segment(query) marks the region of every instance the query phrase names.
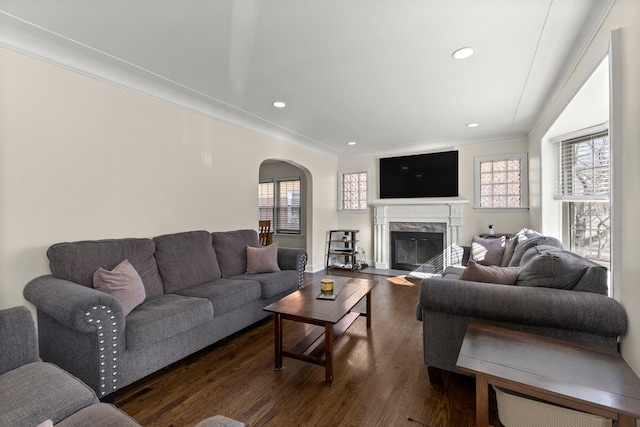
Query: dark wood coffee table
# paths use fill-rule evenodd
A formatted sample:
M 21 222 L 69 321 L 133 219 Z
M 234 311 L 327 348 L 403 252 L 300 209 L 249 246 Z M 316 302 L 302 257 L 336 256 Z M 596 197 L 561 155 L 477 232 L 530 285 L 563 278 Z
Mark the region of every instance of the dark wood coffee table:
M 476 427 L 489 427 L 488 418 L 489 383 L 500 387 L 581 411 L 613 419 L 618 427 L 636 427 L 636 418 L 640 418 L 640 380 L 615 350 L 580 345 L 535 335 L 492 326 L 472 323 L 468 327 L 457 361 L 457 368 L 476 375 Z
M 316 298 L 321 292 L 319 280 L 265 307 L 264 310 L 274 313 L 275 329 L 275 370 L 281 370 L 283 362 L 283 357 L 293 358 L 325 367 L 325 382 L 330 385 L 333 379 L 333 345 L 359 316 L 365 316 L 367 329 L 371 327 L 371 291 L 378 281 L 365 279 L 336 276 L 324 276 L 333 279 L 335 300 L 320 300 Z M 307 336 L 291 349 L 283 350 L 283 319 L 317 325 Z M 365 308 L 361 307 L 359 303 L 364 300 Z

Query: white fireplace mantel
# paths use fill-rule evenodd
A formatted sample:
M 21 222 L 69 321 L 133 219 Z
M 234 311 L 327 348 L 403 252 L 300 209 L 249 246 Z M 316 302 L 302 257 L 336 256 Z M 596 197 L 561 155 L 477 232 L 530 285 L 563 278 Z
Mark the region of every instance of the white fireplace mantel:
M 375 268 L 384 269 L 390 268 L 390 223 L 400 222 L 419 223 L 440 223 L 446 225 L 446 248 L 459 241 L 463 234 L 463 207 L 470 201 L 462 199 L 437 199 L 423 200 L 392 199 L 388 200 L 377 200 L 370 203 L 373 208 L 374 216 L 374 256 Z

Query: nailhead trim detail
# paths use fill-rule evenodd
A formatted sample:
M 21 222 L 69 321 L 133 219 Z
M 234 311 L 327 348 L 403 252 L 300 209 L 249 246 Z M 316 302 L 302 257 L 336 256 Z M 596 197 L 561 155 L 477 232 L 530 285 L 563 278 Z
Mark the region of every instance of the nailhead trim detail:
M 87 323 L 96 325 L 96 329 L 98 330 L 100 367 L 100 396 L 104 396 L 116 390 L 117 390 L 117 367 L 117 343 L 113 342 L 109 348 L 106 344 L 107 340 L 114 341 L 118 340 L 117 329 L 117 321 L 112 309 L 104 305 L 95 305 L 85 312 L 85 315 Z M 103 320 L 111 323 L 112 329 L 105 329 Z M 107 361 L 111 368 L 111 372 L 107 372 Z
M 301 289 L 304 285 L 304 272 L 307 262 L 307 254 L 305 253 L 298 258 L 298 264 L 297 268 L 298 272 L 298 289 Z

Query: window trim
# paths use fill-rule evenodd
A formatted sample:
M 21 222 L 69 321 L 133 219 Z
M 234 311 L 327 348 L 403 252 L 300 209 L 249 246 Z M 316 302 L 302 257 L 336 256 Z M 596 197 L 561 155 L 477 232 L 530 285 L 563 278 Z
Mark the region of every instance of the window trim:
M 474 210 L 478 212 L 526 212 L 529 210 L 528 181 L 528 155 L 525 151 L 520 153 L 500 154 L 488 156 L 478 156 L 474 157 Z M 516 160 L 520 160 L 521 165 L 520 176 L 520 193 L 521 205 L 518 207 L 485 207 L 481 206 L 481 177 L 480 164 L 483 162 L 489 162 L 505 160 Z
M 338 206 L 337 210 L 342 213 L 370 213 L 370 189 L 371 185 L 370 178 L 370 173 L 368 168 L 356 168 L 352 169 L 339 170 L 338 173 L 337 187 L 338 193 Z M 366 191 L 367 195 L 366 197 L 367 209 L 344 209 L 343 190 L 343 176 L 346 174 L 353 174 L 355 173 L 365 173 L 366 175 L 367 188 Z

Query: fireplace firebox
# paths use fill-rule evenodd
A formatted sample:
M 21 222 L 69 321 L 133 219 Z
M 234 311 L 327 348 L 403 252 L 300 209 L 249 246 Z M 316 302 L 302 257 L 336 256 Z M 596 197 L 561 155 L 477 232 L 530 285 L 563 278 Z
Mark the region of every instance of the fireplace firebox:
M 398 231 L 391 231 L 391 268 L 395 269 L 412 271 L 423 265 L 424 272 L 439 273 L 444 269 L 444 243 L 445 233 L 435 232 Z

